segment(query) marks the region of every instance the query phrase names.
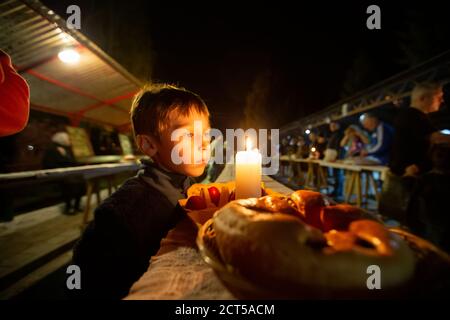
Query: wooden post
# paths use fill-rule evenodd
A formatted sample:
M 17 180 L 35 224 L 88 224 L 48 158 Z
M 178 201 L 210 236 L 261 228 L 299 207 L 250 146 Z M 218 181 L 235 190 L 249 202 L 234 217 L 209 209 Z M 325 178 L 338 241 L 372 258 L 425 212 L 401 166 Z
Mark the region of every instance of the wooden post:
M 100 183 L 99 179 L 96 179 L 94 185 L 96 196 L 97 202 L 97 206 L 99 206 L 101 202 L 100 189 Z
M 347 193 L 346 198 L 346 202 L 350 202 L 351 196 L 353 193 L 353 189 L 355 177 L 355 173 L 357 172 L 352 171 L 349 173 L 350 177 L 350 181 L 349 181 Z
M 370 189 L 369 182 L 369 176 L 371 176 L 371 173 L 369 172 L 365 172 L 366 176 L 365 183 L 365 189 L 364 193 L 365 199 L 365 203 L 367 203 L 368 205 Z
M 362 202 L 361 189 L 361 174 L 358 170 L 358 172 L 355 172 L 356 180 L 356 186 L 357 202 L 357 206 L 361 207 Z
M 87 180 L 86 182 L 87 190 L 86 197 L 86 201 L 85 208 L 83 216 L 82 227 L 83 228 L 86 226 L 89 220 L 90 207 L 93 189 L 93 184 L 92 180 Z

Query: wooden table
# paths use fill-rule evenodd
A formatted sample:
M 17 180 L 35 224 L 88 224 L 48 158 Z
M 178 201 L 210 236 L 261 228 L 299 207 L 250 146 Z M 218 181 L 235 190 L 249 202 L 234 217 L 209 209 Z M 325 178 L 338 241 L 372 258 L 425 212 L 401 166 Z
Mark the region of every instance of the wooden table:
M 109 193 L 111 194 L 113 188 L 117 186 L 115 179 L 118 175 L 129 172 L 135 172 L 141 168 L 141 164 L 133 162 L 127 163 L 90 165 L 75 167 L 50 169 L 19 172 L 14 173 L 0 174 L 0 193 L 3 189 L 9 191 L 31 185 L 38 185 L 43 182 L 54 181 L 61 181 L 64 179 L 72 177 L 79 177 L 84 180 L 86 184 L 87 196 L 82 223 L 82 228 L 86 225 L 89 219 L 89 215 L 92 197 L 93 193 L 97 195 L 97 203 L 100 203 L 99 187 L 102 180 L 107 182 Z
M 182 221 L 173 229 L 168 234 L 161 242 L 161 247 L 155 256 L 151 258 L 151 263 L 147 271 L 143 274 L 139 280 L 134 283 L 130 290 L 129 295 L 124 298 L 128 300 L 193 299 L 233 299 L 235 298 L 223 285 L 212 269 L 204 262 L 196 246 L 195 240 L 198 229 L 188 217 Z M 288 194 L 293 191 L 277 182 L 269 177 L 264 176 L 263 181 L 266 187 L 275 191 Z M 219 182 L 226 182 L 234 179 L 234 169 L 233 165 L 227 165 L 216 181 Z
M 303 183 L 299 183 L 308 189 L 319 190 L 319 191 L 323 188 L 328 188 L 326 174 L 322 169 L 321 171 L 319 165 L 320 161 L 315 159 L 307 158 L 305 159 L 301 158 L 297 158 L 293 155 L 289 156 L 285 155 L 280 157 L 280 161 L 288 162 L 292 171 L 297 171 L 297 174 L 301 174 L 303 171 L 300 164 L 306 164 L 307 168 L 306 172 L 306 176 Z M 300 177 L 293 177 L 299 180 L 304 180 Z M 288 179 L 291 180 L 291 177 Z
M 349 202 L 353 194 L 356 194 L 357 198 L 357 205 L 361 206 L 363 201 L 362 190 L 362 175 L 365 173 L 366 177 L 364 190 L 364 194 L 367 199 L 369 191 L 369 185 L 371 185 L 375 193 L 376 201 L 379 202 L 379 194 L 378 187 L 372 173 L 379 172 L 382 180 L 384 180 L 385 175 L 388 170 L 388 167 L 375 165 L 365 165 L 351 164 L 340 161 L 333 162 L 329 162 L 321 160 L 317 160 L 317 163 L 323 168 L 343 169 L 346 174 L 346 184 L 344 191 L 345 201 Z
M 377 184 L 372 173 L 379 172 L 383 181 L 386 174 L 389 169 L 385 166 L 352 164 L 341 161 L 329 162 L 323 160 L 305 159 L 300 159 L 293 156 L 284 155 L 280 157 L 280 161 L 288 162 L 292 168 L 297 164 L 305 163 L 308 166 L 304 186 L 310 189 L 315 189 L 319 191 L 323 188 L 328 188 L 327 178 L 327 174 L 324 168 L 342 169 L 345 173 L 345 180 L 344 197 L 346 202 L 350 201 L 352 195 L 356 195 L 356 205 L 361 206 L 364 200 L 362 185 L 362 176 L 366 175 L 364 190 L 364 195 L 367 197 L 370 186 L 373 188 L 377 203 L 379 200 L 379 192 Z M 301 167 L 297 167 L 297 172 L 301 171 Z

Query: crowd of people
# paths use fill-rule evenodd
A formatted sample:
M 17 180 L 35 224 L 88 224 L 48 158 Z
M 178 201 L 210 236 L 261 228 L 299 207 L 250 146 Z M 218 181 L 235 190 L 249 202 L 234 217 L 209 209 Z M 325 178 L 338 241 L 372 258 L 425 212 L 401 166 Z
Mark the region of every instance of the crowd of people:
M 366 113 L 360 116 L 361 126 L 354 124 L 349 125 L 344 131 L 339 122 L 330 122 L 328 133 L 324 130 L 313 130 L 308 134 L 306 139 L 302 136 L 288 136 L 282 139 L 280 151 L 282 155 L 295 155 L 296 158 L 303 158 L 322 159 L 327 161 L 344 160 L 358 164 L 388 165 L 394 134 L 394 130 L 392 126 L 381 120 L 373 113 Z
M 319 130 L 311 130 L 307 136 L 287 136 L 282 139 L 279 153 L 302 158 L 322 159 L 326 161 L 340 160 L 350 164 L 379 165 L 387 166 L 389 170 L 383 186 L 379 209 L 382 214 L 392 217 L 409 227 L 415 232 L 433 241 L 444 248 L 450 249 L 450 219 L 441 209 L 446 207 L 445 201 L 450 193 L 450 142 L 449 127 L 443 127 L 442 122 L 438 126 L 431 120 L 444 111 L 440 108 L 444 102 L 442 85 L 438 83 L 422 83 L 416 85 L 411 94 L 409 107 L 401 107 L 392 123 L 384 122 L 374 111 L 360 115 L 359 124 L 353 123 L 344 128 L 340 122 L 330 122 L 327 132 Z
M 306 139 L 303 135 L 295 136 L 287 136 L 282 139 L 280 149 L 281 155 L 293 155 L 297 158 L 304 158 L 323 159 L 328 161 L 345 160 L 349 163 L 383 165 L 388 166 L 395 175 L 417 175 L 430 170 L 431 159 L 428 151 L 432 145 L 437 144 L 447 143 L 449 139 L 448 133 L 444 130 L 437 130 L 433 125 L 427 114 L 438 112 L 439 108 L 443 101 L 442 85 L 431 83 L 416 85 L 411 96 L 411 106 L 407 108 L 400 108 L 396 120 L 392 123 L 383 122 L 379 116 L 371 112 L 365 113 L 360 116 L 360 124 L 350 124 L 344 129 L 339 122 L 331 121 L 327 130 L 309 130 Z

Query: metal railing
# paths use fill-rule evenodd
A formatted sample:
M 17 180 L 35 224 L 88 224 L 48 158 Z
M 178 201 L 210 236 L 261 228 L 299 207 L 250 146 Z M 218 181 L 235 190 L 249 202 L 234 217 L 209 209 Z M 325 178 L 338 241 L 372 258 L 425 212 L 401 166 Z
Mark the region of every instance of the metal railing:
M 280 128 L 280 133 L 283 135 L 295 130 L 295 131 L 309 129 L 325 124 L 331 121 L 338 120 L 354 115 L 391 103 L 395 103 L 409 96 L 412 90 L 417 83 L 429 81 L 440 81 L 444 84 L 450 82 L 450 50 L 431 59 L 382 81 L 348 98 L 343 99 L 328 107 L 320 111 L 287 124 Z

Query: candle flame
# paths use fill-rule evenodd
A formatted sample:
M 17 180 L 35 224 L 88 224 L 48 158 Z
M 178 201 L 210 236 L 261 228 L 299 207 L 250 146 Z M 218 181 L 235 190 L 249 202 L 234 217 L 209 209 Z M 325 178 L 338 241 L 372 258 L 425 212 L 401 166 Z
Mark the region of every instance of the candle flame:
M 315 146 L 314 148 L 313 146 L 311 149 L 312 152 L 315 152 L 316 150 Z
M 246 149 L 247 151 L 251 151 L 252 146 L 252 142 L 251 141 L 247 136 L 246 141 Z

